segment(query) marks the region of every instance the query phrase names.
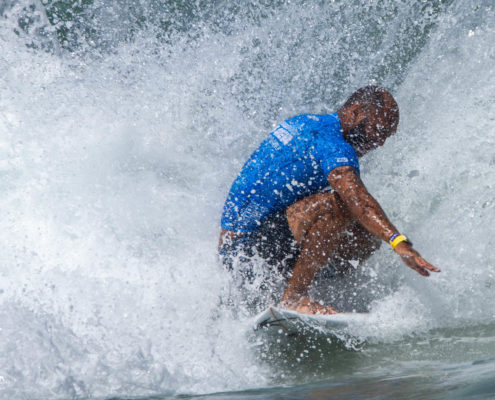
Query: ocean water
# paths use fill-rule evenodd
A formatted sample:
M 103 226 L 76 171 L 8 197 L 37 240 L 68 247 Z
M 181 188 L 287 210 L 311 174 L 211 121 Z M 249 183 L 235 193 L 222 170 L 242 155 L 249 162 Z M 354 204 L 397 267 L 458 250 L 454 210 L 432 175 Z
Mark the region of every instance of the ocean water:
M 492 0 L 249 1 L 236 3 L 220 0 L 208 2 L 4 0 L 0 2 L 0 374 L 0 399 L 146 398 L 269 399 L 375 398 L 408 399 L 495 398 L 495 151 L 495 6 Z M 401 110 L 400 128 L 384 147 L 362 159 L 362 179 L 399 229 L 407 233 L 424 256 L 443 271 L 426 280 L 405 267 L 386 245 L 347 279 L 330 283 L 326 295 L 341 308 L 366 307 L 373 323 L 351 327 L 339 338 L 319 335 L 303 338 L 272 337 L 252 332 L 250 314 L 217 307 L 230 279 L 215 257 L 221 210 L 229 186 L 248 155 L 278 121 L 303 112 L 333 112 L 356 88 L 371 83 L 387 86 L 396 97 Z

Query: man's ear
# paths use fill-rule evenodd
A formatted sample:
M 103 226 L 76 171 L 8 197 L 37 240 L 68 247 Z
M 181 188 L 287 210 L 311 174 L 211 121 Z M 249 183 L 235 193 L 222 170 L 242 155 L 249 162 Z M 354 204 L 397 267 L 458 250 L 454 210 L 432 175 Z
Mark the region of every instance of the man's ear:
M 356 109 L 353 111 L 354 121 L 354 125 L 357 125 L 361 123 L 366 117 L 366 115 L 362 106 L 358 105 L 356 105 Z
M 361 104 L 357 103 L 353 104 L 349 107 L 349 114 L 351 118 L 349 122 L 352 127 L 356 126 L 357 125 L 363 121 L 366 117 L 366 115 L 363 108 Z

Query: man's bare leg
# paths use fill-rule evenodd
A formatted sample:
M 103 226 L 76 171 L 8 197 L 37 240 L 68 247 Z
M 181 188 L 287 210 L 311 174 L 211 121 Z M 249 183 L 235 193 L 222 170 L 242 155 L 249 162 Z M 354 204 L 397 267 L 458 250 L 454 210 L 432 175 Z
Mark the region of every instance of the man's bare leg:
M 329 260 L 337 261 L 338 259 L 362 261 L 370 256 L 380 245 L 380 241 L 368 232 L 356 221 L 352 218 L 337 194 L 330 192 L 309 196 L 290 206 L 287 210 L 288 222 L 294 237 L 301 244 L 301 252 L 297 261 L 287 288 L 282 298 L 282 303 L 287 307 L 301 312 L 330 314 L 336 312 L 332 307 L 324 306 L 310 300 L 307 296 L 307 290 L 318 271 L 327 264 Z

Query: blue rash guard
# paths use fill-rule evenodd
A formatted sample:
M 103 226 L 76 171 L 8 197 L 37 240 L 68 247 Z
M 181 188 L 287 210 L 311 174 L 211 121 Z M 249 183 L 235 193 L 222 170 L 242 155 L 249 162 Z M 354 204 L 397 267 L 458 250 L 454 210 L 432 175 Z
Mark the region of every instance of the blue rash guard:
M 285 121 L 276 128 L 260 145 L 247 161 L 232 186 L 224 206 L 221 223 L 222 228 L 243 232 L 251 232 L 257 229 L 265 217 L 278 211 L 309 195 L 316 193 L 329 186 L 327 179 L 330 171 L 339 166 L 352 166 L 359 174 L 359 165 L 357 156 L 351 145 L 344 139 L 338 115 L 334 113 L 329 115 L 304 114 Z

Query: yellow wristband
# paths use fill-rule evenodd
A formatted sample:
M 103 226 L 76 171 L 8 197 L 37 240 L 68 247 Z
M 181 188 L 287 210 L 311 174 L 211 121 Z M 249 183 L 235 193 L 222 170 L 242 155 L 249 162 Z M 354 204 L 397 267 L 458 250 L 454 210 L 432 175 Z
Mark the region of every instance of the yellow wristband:
M 393 235 L 389 242 L 393 250 L 394 249 L 395 251 L 396 246 L 400 243 L 405 241 L 408 242 L 408 240 L 405 235 L 396 235 L 398 236 Z

